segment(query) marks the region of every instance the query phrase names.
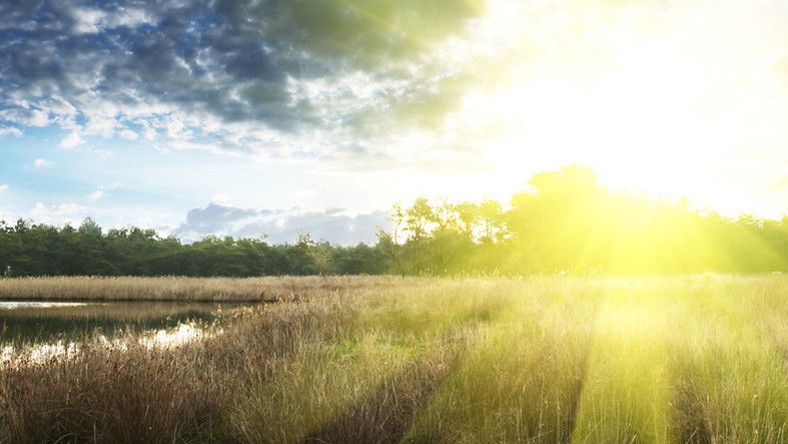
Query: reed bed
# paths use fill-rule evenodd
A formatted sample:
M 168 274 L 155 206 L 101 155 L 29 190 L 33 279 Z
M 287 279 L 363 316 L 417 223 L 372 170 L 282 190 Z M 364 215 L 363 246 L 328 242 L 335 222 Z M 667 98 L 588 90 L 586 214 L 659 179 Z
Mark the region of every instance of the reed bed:
M 347 290 L 357 287 L 383 286 L 391 284 L 393 278 L 362 279 L 347 277 L 316 277 L 205 278 L 175 277 L 37 277 L 0 279 L 0 300 L 101 301 L 122 300 L 126 301 L 147 300 L 208 302 L 223 302 L 227 301 L 246 302 L 292 300 L 317 291 L 342 289 Z
M 504 442 L 549 443 L 637 442 L 675 443 L 786 442 L 788 415 L 788 325 L 788 279 L 780 276 L 703 275 L 635 278 L 574 278 L 540 277 L 522 279 L 300 278 L 262 279 L 271 295 L 280 290 L 279 302 L 230 311 L 213 327 L 224 332 L 171 349 L 130 346 L 126 351 L 109 350 L 88 338 L 80 347 L 80 353 L 69 359 L 55 358 L 43 363 L 19 363 L 0 373 L 0 442 L 260 442 L 491 443 Z

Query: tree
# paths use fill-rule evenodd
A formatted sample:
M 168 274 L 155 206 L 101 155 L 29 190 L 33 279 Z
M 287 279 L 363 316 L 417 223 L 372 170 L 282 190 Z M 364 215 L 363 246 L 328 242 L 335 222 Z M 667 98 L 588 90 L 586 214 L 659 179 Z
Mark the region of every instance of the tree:
M 505 220 L 512 237 L 514 260 L 523 267 L 533 271 L 546 272 L 574 269 L 584 269 L 596 254 L 604 248 L 605 240 L 600 234 L 604 229 L 605 199 L 606 191 L 598 184 L 595 173 L 588 168 L 572 166 L 553 172 L 535 174 L 529 182 L 532 189 L 515 195 L 511 202 L 512 207 Z
M 475 232 L 476 226 L 480 218 L 480 210 L 479 205 L 471 202 L 463 202 L 454 206 L 458 218 L 461 225 L 463 234 L 469 239 L 473 240 L 476 236 Z
M 390 216 L 390 220 L 394 223 L 393 234 L 393 241 L 395 244 L 399 244 L 398 236 L 403 224 L 405 221 L 406 216 L 399 204 L 394 204 L 392 208 L 392 212 Z
M 428 226 L 435 218 L 434 212 L 427 199 L 423 197 L 419 197 L 414 202 L 412 206 L 407 209 L 405 213 L 406 217 L 405 221 L 406 225 L 406 230 L 410 233 L 412 241 L 418 241 L 426 237 L 429 232 Z
M 478 214 L 483 224 L 483 228 L 481 240 L 484 242 L 494 242 L 501 241 L 505 235 L 504 216 L 501 204 L 497 201 L 485 199 L 478 207 Z

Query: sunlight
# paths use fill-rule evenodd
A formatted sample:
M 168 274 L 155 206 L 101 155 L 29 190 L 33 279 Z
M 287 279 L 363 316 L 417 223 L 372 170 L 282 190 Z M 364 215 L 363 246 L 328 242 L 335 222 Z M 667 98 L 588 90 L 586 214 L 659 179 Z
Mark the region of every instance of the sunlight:
M 632 25 L 643 19 L 636 8 L 618 15 L 598 10 L 588 11 L 588 23 L 574 23 L 563 42 L 539 34 L 548 31 L 536 29 L 512 45 L 519 48 L 488 72 L 488 84 L 467 89 L 459 112 L 450 118 L 451 128 L 468 129 L 479 138 L 476 143 L 485 153 L 481 164 L 489 168 L 489 183 L 502 187 L 535 172 L 572 164 L 591 166 L 598 173 L 601 182 L 612 189 L 670 199 L 685 197 L 699 208 L 710 208 L 726 215 L 765 211 L 775 190 L 764 182 L 778 183 L 783 174 L 769 166 L 783 160 L 774 154 L 774 114 L 774 93 L 783 88 L 770 80 L 775 75 L 760 63 L 745 67 L 731 66 L 726 56 L 706 51 L 703 35 L 693 36 L 706 19 L 681 17 Z M 490 14 L 490 26 L 507 32 L 505 16 Z M 773 163 L 763 162 L 761 157 L 775 158 Z M 758 146 L 761 154 L 752 153 Z
M 611 186 L 631 191 L 675 195 L 686 194 L 711 198 L 705 185 L 708 181 L 704 174 L 709 165 L 709 154 L 690 131 L 691 119 L 684 111 L 692 109 L 691 96 L 683 79 L 659 69 L 661 63 L 657 58 L 633 58 L 604 74 L 593 85 L 579 85 L 549 74 L 523 83 L 512 83 L 493 96 L 473 97 L 466 106 L 475 109 L 491 130 L 494 145 L 487 155 L 497 173 L 512 174 L 521 173 L 524 166 L 536 169 L 554 168 L 567 163 L 589 165 L 599 172 L 601 180 Z

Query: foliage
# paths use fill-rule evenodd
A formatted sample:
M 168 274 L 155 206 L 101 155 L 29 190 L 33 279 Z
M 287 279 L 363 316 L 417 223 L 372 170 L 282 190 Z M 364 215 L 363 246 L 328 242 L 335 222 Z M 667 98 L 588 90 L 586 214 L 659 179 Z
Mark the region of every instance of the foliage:
M 78 275 L 191 276 L 236 276 L 336 274 L 407 274 L 416 275 L 501 274 L 512 275 L 566 273 L 644 274 L 712 271 L 755 273 L 788 269 L 788 215 L 780 220 L 759 219 L 748 215 L 728 219 L 716 213 L 693 210 L 684 202 L 666 202 L 612 192 L 599 184 L 593 170 L 574 166 L 534 175 L 530 181 L 530 189 L 514 195 L 508 208 L 495 201 L 432 204 L 421 196 L 407 209 L 395 204 L 391 214 L 393 233 L 379 232 L 377 245 L 341 246 L 314 240 L 305 232 L 292 244 L 270 245 L 262 237 L 255 239 L 209 236 L 188 245 L 173 237 L 160 237 L 154 230 L 131 227 L 105 231 L 89 218 L 76 229 L 68 224 L 62 228 L 19 220 L 12 226 L 0 220 L 0 266 L 3 276 Z
M 510 275 L 566 273 L 579 274 L 647 274 L 713 271 L 754 273 L 784 270 L 788 267 L 788 215 L 779 221 L 743 216 L 732 220 L 713 212 L 693 210 L 684 202 L 661 201 L 612 192 L 599 184 L 593 171 L 587 168 L 572 166 L 559 171 L 536 174 L 529 183 L 531 189 L 514 195 L 507 211 L 497 202 L 430 205 L 426 199 L 417 199 L 411 208 L 395 211 L 395 226 L 403 225 L 410 237 L 401 244 L 386 247 L 390 256 L 399 258 L 398 272 L 414 274 L 503 274 Z
M 385 256 L 381 249 L 363 244 L 352 247 L 335 246 L 323 241 L 315 242 L 307 235 L 301 236 L 295 244 L 272 245 L 259 239 L 208 236 L 191 244 L 185 244 L 174 237 L 161 237 L 153 230 L 134 227 L 111 229 L 105 232 L 89 218 L 76 229 L 69 225 L 61 228 L 19 220 L 13 227 L 0 220 L 0 265 L 3 277 L 22 276 L 72 276 L 81 275 L 104 276 L 220 276 L 245 277 L 271 275 L 352 274 L 378 274 L 387 272 Z

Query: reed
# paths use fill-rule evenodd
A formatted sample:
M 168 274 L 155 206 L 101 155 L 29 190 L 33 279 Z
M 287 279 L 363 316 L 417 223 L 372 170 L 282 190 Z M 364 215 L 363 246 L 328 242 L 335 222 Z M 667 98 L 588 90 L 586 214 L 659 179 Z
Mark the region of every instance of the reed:
M 360 286 L 366 287 L 384 286 L 403 281 L 395 278 L 381 277 L 362 279 L 347 277 L 273 277 L 247 278 L 198 278 L 169 276 L 171 277 L 33 277 L 0 279 L 0 300 L 65 300 L 69 301 L 154 300 L 207 302 L 240 301 L 262 301 L 293 300 L 318 291 L 347 290 Z
M 574 278 L 540 277 L 522 279 L 278 278 L 233 282 L 239 289 L 255 281 L 279 301 L 230 311 L 200 340 L 172 348 L 144 347 L 130 334 L 125 349 L 107 347 L 94 338 L 85 338 L 76 355 L 55 357 L 43 362 L 17 362 L 0 373 L 0 442 L 446 442 L 528 442 L 532 443 L 639 442 L 785 442 L 788 417 L 788 325 L 788 280 L 782 276 L 699 275 L 637 278 Z M 155 287 L 154 281 L 141 280 L 143 286 Z

